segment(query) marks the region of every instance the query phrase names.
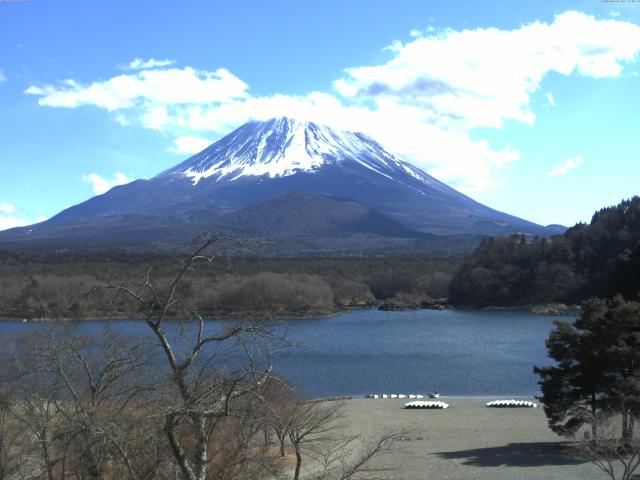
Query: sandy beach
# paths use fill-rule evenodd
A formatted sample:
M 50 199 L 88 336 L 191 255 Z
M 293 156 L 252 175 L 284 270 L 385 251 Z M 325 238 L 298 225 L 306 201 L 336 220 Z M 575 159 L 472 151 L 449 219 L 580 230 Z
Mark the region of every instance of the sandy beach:
M 407 400 L 389 399 L 355 399 L 344 402 L 350 433 L 369 435 L 380 429 L 395 428 L 412 431 L 405 441 L 399 442 L 398 451 L 384 458 L 384 462 L 399 465 L 400 469 L 389 474 L 389 478 L 406 479 L 423 479 L 560 480 L 593 480 L 605 478 L 604 474 L 594 466 L 575 457 L 563 439 L 549 430 L 542 408 L 504 409 L 487 408 L 485 404 L 489 398 L 443 398 L 451 407 L 445 410 L 407 410 L 402 407 Z

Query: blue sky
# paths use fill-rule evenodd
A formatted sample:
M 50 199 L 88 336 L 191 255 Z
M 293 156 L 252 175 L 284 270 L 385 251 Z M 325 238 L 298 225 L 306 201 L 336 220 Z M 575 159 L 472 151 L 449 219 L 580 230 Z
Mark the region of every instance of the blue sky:
M 89 2 L 29 0 L 0 3 L 0 229 L 45 219 L 118 183 L 154 176 L 248 120 L 290 115 L 369 133 L 392 151 L 489 206 L 543 224 L 588 221 L 594 210 L 639 193 L 640 3 L 591 1 L 479 2 L 375 1 L 327 2 L 201 2 L 125 1 Z

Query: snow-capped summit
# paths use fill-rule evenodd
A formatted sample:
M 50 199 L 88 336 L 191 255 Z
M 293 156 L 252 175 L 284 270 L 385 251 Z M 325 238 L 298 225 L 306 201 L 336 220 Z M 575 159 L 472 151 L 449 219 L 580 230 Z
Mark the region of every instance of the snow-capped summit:
M 412 165 L 388 152 L 378 143 L 363 133 L 335 130 L 328 126 L 285 117 L 260 122 L 256 121 L 247 123 L 201 152 L 159 175 L 180 174 L 191 178 L 195 185 L 203 178 L 232 181 L 246 176 L 277 178 L 304 172 L 312 173 L 325 166 L 334 166 L 347 162 L 355 162 L 369 170 L 390 179 L 395 179 L 398 173 L 407 174 L 426 183 L 431 183 L 432 178 Z

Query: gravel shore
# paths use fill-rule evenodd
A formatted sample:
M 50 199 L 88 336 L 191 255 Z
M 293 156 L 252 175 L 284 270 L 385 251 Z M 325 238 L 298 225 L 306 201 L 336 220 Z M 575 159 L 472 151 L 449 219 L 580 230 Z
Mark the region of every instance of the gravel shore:
M 450 404 L 450 408 L 443 410 L 407 410 L 403 408 L 406 399 L 353 399 L 345 402 L 345 411 L 349 426 L 349 433 L 358 433 L 368 435 L 385 428 L 397 428 L 413 431 L 398 445 L 398 451 L 384 458 L 384 462 L 399 465 L 400 469 L 389 474 L 390 478 L 406 479 L 551 480 L 593 480 L 605 478 L 603 473 L 594 466 L 575 457 L 565 440 L 549 430 L 542 408 L 500 409 L 485 407 L 488 398 L 443 398 L 439 399 Z

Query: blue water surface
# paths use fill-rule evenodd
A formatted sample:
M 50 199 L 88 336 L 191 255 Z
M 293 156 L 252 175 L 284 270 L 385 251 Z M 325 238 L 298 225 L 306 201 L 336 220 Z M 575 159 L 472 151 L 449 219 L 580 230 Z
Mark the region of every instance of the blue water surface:
M 536 315 L 519 311 L 472 311 L 450 310 L 380 311 L 365 308 L 327 318 L 290 320 L 286 322 L 287 336 L 296 346 L 274 355 L 272 359 L 275 372 L 285 377 L 312 397 L 343 395 L 363 395 L 369 393 L 424 393 L 435 389 L 446 396 L 529 396 L 538 394 L 537 378 L 532 371 L 533 366 L 549 365 L 551 361 L 547 356 L 544 343 L 557 317 Z M 70 326 L 78 333 L 100 335 L 108 325 L 121 334 L 138 337 L 150 336 L 148 327 L 141 320 L 78 321 Z M 3 321 L 0 325 L 0 335 L 7 336 L 14 332 L 55 328 L 51 323 L 26 323 Z M 216 328 L 217 322 L 211 322 L 211 328 Z

